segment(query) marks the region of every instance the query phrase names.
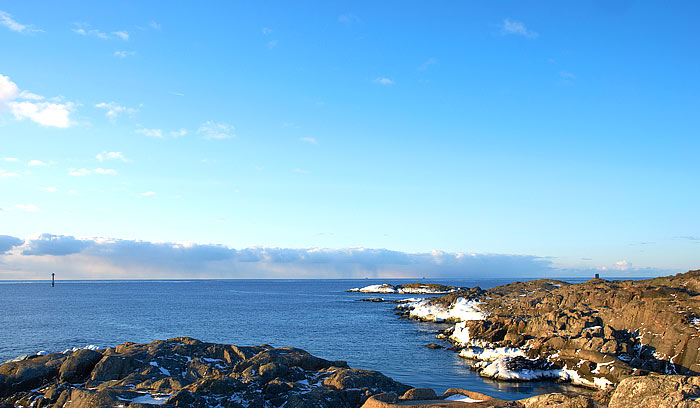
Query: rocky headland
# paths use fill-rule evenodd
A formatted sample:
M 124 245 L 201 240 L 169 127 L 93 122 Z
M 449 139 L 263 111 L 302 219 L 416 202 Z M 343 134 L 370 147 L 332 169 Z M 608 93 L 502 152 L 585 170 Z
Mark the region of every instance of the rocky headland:
M 267 345 L 248 347 L 209 343 L 184 337 L 143 344 L 128 343 L 102 350 L 82 349 L 44 355 L 24 356 L 0 365 L 0 407 L 64 407 L 68 408 L 119 407 L 142 408 L 160 407 L 231 408 L 368 408 L 413 407 L 592 408 L 596 406 L 608 406 L 612 408 L 643 407 L 700 407 L 695 398 L 700 396 L 700 377 L 676 376 L 634 376 L 623 379 L 614 391 L 602 391 L 594 396 L 554 393 L 513 401 L 506 401 L 466 390 L 450 389 L 438 396 L 432 389 L 414 388 L 395 381 L 375 371 L 352 369 L 343 361 L 329 361 L 295 348 L 274 348 Z
M 678 376 L 689 376 L 695 390 L 700 382 L 700 377 L 695 377 L 700 370 L 700 269 L 677 275 L 639 281 L 609 281 L 597 279 L 578 284 L 548 279 L 513 283 L 486 290 L 476 287 L 453 292 L 448 295 L 397 305 L 398 313 L 408 318 L 429 321 L 452 323 L 447 329 L 439 331 L 437 337 L 451 343 L 450 347 L 462 357 L 472 361 L 471 367 L 483 376 L 501 380 L 520 381 L 548 379 L 604 390 L 610 394 L 630 381 L 667 381 Z M 698 396 L 694 390 L 687 398 Z
M 346 292 L 377 293 L 417 294 L 445 294 L 455 292 L 461 288 L 437 284 L 432 284 L 416 283 L 401 285 L 392 285 L 387 283 L 381 284 L 371 285 L 360 288 L 355 288 L 347 290 Z

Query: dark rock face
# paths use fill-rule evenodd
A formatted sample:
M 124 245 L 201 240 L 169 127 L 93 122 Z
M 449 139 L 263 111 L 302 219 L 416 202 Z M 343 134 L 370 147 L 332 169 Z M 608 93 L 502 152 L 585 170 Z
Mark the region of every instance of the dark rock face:
M 69 353 L 30 357 L 20 361 L 9 362 L 0 366 L 0 407 L 49 407 L 84 408 L 126 406 L 136 408 L 159 406 L 174 407 L 271 408 L 276 407 L 329 407 L 352 408 L 359 407 L 372 395 L 385 392 L 403 393 L 410 388 L 377 372 L 350 369 L 344 361 L 323 360 L 297 348 L 274 348 L 270 346 L 245 347 L 208 343 L 189 338 L 176 338 L 147 344 L 127 343 L 100 351 L 80 350 Z
M 95 366 L 102 358 L 102 354 L 93 350 L 82 349 L 74 352 L 69 355 L 62 364 L 59 370 L 59 378 L 61 381 L 75 383 L 83 381 L 89 376 Z
M 458 349 L 469 349 L 461 355 L 473 358 L 486 349 L 492 351 L 502 348 L 520 349 L 526 359 L 550 363 L 552 369 L 561 369 L 561 379 L 569 379 L 581 385 L 603 387 L 616 385 L 626 378 L 651 373 L 693 375 L 700 373 L 700 270 L 672 276 L 639 281 L 608 281 L 597 279 L 574 285 L 561 281 L 546 279 L 527 282 L 518 282 L 485 290 L 474 288 L 455 292 L 430 300 L 430 304 L 448 308 L 460 298 L 480 300 L 480 309 L 489 315 L 485 319 L 464 322 L 462 328 L 450 328 L 437 336 L 452 341 Z M 410 306 L 396 307 L 409 318 Z M 482 362 L 472 366 L 479 371 L 489 365 Z M 469 336 L 454 336 L 458 329 Z M 457 339 L 470 338 L 465 345 Z M 548 378 L 555 378 L 551 371 Z M 487 373 L 495 370 L 481 371 Z

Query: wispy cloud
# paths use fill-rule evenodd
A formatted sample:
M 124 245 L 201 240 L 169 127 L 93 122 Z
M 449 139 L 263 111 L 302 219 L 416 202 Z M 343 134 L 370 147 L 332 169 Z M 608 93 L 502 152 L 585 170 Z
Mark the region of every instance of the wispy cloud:
M 262 34 L 264 35 L 268 35 L 272 33 L 273 31 L 273 30 L 267 27 L 263 27 L 261 30 Z
M 502 35 L 516 35 L 525 37 L 530 38 L 536 38 L 540 35 L 538 33 L 528 29 L 524 23 L 518 21 L 514 21 L 507 18 L 503 22 L 501 29 Z
M 135 51 L 131 51 L 119 50 L 121 51 L 116 51 L 112 54 L 115 56 L 122 59 L 127 58 L 127 57 L 136 55 L 136 53 Z
M 41 190 L 44 191 L 54 193 L 52 192 L 56 192 L 59 190 L 55 187 L 41 187 Z
M 52 127 L 67 128 L 73 124 L 70 118 L 70 114 L 74 109 L 74 104 L 70 102 L 51 102 L 43 101 L 44 97 L 25 91 L 20 91 L 18 86 L 7 76 L 0 74 L 0 111 L 3 107 L 10 112 L 16 120 L 28 119 L 43 126 Z
M 207 121 L 201 125 L 197 132 L 202 135 L 206 139 L 226 139 L 235 137 L 235 130 L 234 126 L 229 124 L 211 121 Z
M 0 178 L 17 178 L 21 177 L 21 174 L 14 172 L 9 171 L 2 169 L 0 169 Z
M 385 77 L 377 77 L 374 81 L 375 83 L 386 86 L 395 84 L 395 81 L 389 78 Z
M 94 174 L 103 175 L 117 175 L 118 171 L 114 169 L 109 169 L 99 168 L 91 169 L 81 168 L 79 169 L 69 169 L 68 175 L 73 176 L 86 176 Z
M 2 211 L 15 211 L 26 212 L 35 213 L 40 211 L 39 207 L 33 204 L 16 204 L 10 207 L 2 208 Z
M 20 160 L 18 158 L 10 157 L 6 157 L 1 160 L 3 160 L 9 162 L 16 162 Z
M 12 15 L 6 12 L 0 10 L 0 24 L 8 28 L 9 30 L 20 33 L 25 34 L 36 32 L 41 32 L 42 30 L 36 28 L 31 25 L 22 24 L 15 20 Z
M 313 144 L 318 144 L 317 140 L 315 138 L 311 137 L 304 137 L 300 138 L 301 141 Z
M 140 192 L 139 196 L 144 197 L 151 197 L 156 196 L 156 193 L 152 191 L 149 191 L 141 193 Z
M 309 174 L 310 172 L 310 171 L 298 168 L 295 168 L 293 171 L 300 174 Z
M 117 119 L 121 114 L 133 115 L 139 111 L 137 108 L 131 108 L 120 105 L 114 102 L 101 102 L 95 105 L 96 108 L 103 109 L 106 111 L 105 114 L 107 118 L 113 121 Z
M 74 28 L 71 30 L 75 33 L 82 36 L 93 36 L 102 39 L 106 40 L 111 39 L 120 39 L 125 41 L 129 40 L 129 33 L 123 30 L 115 31 L 107 33 L 98 29 L 92 28 L 90 24 L 82 22 L 80 23 L 74 23 Z
M 181 137 L 186 135 L 187 134 L 187 130 L 183 128 L 179 129 L 181 130 L 171 131 L 168 133 L 173 137 Z
M 161 129 L 157 129 L 141 128 L 142 129 L 138 129 L 134 132 L 150 137 L 159 138 L 163 138 L 163 132 Z
M 268 49 L 269 47 L 270 49 L 276 47 L 278 44 L 278 40 L 271 40 L 267 42 Z
M 429 58 L 423 63 L 419 66 L 418 66 L 417 70 L 421 71 L 425 71 L 431 66 L 437 64 L 437 60 L 436 59 L 431 57 L 432 58 Z
M 125 41 L 129 40 L 129 36 L 128 32 L 124 31 L 116 31 L 111 33 L 113 34 L 113 35 Z
M 157 21 L 152 21 L 149 23 L 149 27 L 155 30 L 160 30 L 162 29 L 162 25 L 161 24 L 156 22 Z
M 350 13 L 345 13 L 347 14 L 343 14 L 338 17 L 338 22 L 347 26 L 353 25 L 361 22 L 360 18 L 354 14 Z
M 34 159 L 35 160 L 31 160 L 28 162 L 28 166 L 46 166 L 49 164 L 44 162 L 43 161 Z
M 104 151 L 96 155 L 96 159 L 100 161 L 100 162 L 110 160 L 116 160 L 121 161 L 125 163 L 131 162 L 131 160 L 125 157 L 123 153 L 121 152 L 110 152 Z

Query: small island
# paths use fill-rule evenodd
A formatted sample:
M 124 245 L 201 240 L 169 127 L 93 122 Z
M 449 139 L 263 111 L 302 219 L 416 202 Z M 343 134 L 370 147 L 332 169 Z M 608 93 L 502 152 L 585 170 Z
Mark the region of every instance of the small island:
M 347 290 L 346 292 L 377 293 L 382 293 L 387 294 L 391 293 L 404 294 L 445 294 L 454 292 L 460 289 L 456 287 L 437 284 L 414 283 L 402 285 L 393 285 L 386 283 L 383 284 L 371 285 L 360 288 L 355 288 Z

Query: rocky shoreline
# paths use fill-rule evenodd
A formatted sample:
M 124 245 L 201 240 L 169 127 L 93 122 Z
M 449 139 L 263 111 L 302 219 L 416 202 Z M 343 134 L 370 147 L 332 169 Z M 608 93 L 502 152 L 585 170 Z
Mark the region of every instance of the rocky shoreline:
M 450 327 L 439 332 L 437 337 L 450 343 L 449 348 L 472 362 L 471 368 L 484 377 L 509 381 L 552 380 L 611 392 L 627 378 L 648 376 L 697 375 L 700 369 L 700 269 L 673 276 L 637 281 L 608 281 L 597 279 L 578 284 L 548 279 L 513 283 L 484 290 L 478 287 L 459 290 L 446 295 L 397 305 L 397 313 L 406 318 L 427 321 L 451 323 Z M 442 348 L 431 343 L 430 348 Z
M 450 389 L 438 397 L 433 389 L 413 388 L 395 381 L 376 371 L 352 369 L 343 361 L 329 361 L 295 348 L 274 348 L 267 345 L 247 347 L 202 342 L 191 338 L 182 337 L 145 344 L 126 343 L 103 350 L 82 349 L 44 355 L 25 356 L 0 365 L 0 408 L 19 407 L 45 408 L 50 407 L 82 408 L 121 407 L 138 408 L 171 407 L 220 408 L 380 408 L 400 407 L 587 408 L 606 406 L 611 408 L 644 407 L 700 407 L 700 377 L 674 376 L 640 376 L 623 379 L 614 391 L 602 391 L 593 396 L 555 393 L 537 396 L 515 401 L 506 401 L 468 390 Z

